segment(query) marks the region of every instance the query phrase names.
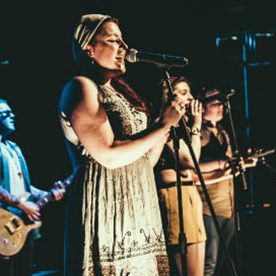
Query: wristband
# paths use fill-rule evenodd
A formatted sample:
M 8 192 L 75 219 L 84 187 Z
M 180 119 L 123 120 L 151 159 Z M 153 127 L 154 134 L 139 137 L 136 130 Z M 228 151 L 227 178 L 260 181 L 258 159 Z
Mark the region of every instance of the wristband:
M 200 136 L 200 129 L 197 127 L 192 127 L 191 130 L 191 135 L 196 135 Z

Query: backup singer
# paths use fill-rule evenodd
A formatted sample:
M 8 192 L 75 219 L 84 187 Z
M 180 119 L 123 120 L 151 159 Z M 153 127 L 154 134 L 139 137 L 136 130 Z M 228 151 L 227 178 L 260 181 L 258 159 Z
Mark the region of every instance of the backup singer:
M 202 203 L 196 187 L 192 180 L 191 168 L 195 168 L 187 146 L 182 139 L 180 139 L 179 158 L 180 159 L 181 187 L 183 202 L 182 201 L 184 230 L 187 240 L 187 270 L 189 276 L 203 276 L 204 262 L 205 242 L 206 238 L 203 220 L 202 207 Z M 156 168 L 156 172 L 157 184 L 159 192 L 161 210 L 170 261 L 171 275 L 182 275 L 181 256 L 178 244 L 179 226 L 179 219 L 178 204 L 177 189 L 175 165 L 175 159 L 172 139 L 165 146 L 160 159 Z M 202 119 L 201 108 L 201 103 L 193 98 L 189 82 L 185 77 L 172 78 L 171 83 L 174 93 L 180 97 L 185 104 L 186 113 L 183 118 L 188 122 L 188 109 L 191 114 L 190 122 L 191 126 L 190 130 L 192 146 L 198 160 L 200 153 L 200 131 Z M 167 88 L 164 91 L 166 97 Z

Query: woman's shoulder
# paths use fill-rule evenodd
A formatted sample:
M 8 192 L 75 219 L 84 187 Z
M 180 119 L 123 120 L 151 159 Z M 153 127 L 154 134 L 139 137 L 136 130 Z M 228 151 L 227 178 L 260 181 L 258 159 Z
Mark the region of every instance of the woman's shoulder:
M 97 100 L 98 96 L 98 87 L 96 83 L 90 79 L 84 76 L 76 76 L 68 80 L 63 89 L 61 94 L 60 103 L 60 109 L 64 111 L 68 109 L 71 110 L 80 102 L 86 99 L 90 101 L 94 102 Z
M 89 95 L 98 94 L 98 87 L 96 83 L 92 80 L 84 76 L 76 76 L 67 81 L 67 82 L 64 86 L 62 92 L 62 97 L 73 97 L 82 98 L 85 94 Z
M 79 75 L 80 76 L 75 76 L 72 78 L 65 84 L 64 89 L 65 90 L 71 90 L 71 91 L 84 89 L 87 88 L 94 89 L 98 90 L 98 86 L 97 86 L 96 82 L 95 82 L 91 79 L 85 76 Z

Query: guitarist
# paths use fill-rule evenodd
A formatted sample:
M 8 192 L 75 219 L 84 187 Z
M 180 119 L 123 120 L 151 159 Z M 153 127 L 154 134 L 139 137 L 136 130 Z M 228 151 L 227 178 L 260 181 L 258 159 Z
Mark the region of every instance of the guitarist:
M 235 233 L 234 212 L 234 190 L 232 174 L 228 160 L 232 158 L 232 153 L 230 139 L 228 134 L 221 123 L 224 115 L 224 106 L 225 96 L 217 89 L 206 90 L 203 100 L 203 122 L 201 132 L 201 154 L 199 162 L 203 177 L 219 223 L 226 246 L 229 246 L 231 240 Z M 207 236 L 204 274 L 205 276 L 216 275 L 222 275 L 221 269 L 224 259 L 224 253 L 220 243 L 219 237 L 217 233 L 207 204 L 201 186 L 197 186 L 203 202 L 203 206 L 204 222 Z M 255 157 L 250 165 L 246 165 L 242 160 L 238 163 L 242 168 L 251 167 L 256 165 L 257 160 Z
M 20 149 L 15 143 L 7 139 L 8 136 L 15 131 L 14 120 L 15 116 L 6 100 L 0 99 L 0 208 L 3 207 L 17 215 L 25 214 L 30 220 L 40 220 L 40 212 L 39 208 L 36 204 L 20 196 L 25 193 L 29 193 L 34 201 L 47 194 L 47 192 L 36 188 L 31 185 L 29 174 L 26 162 Z M 35 238 L 34 231 L 29 234 L 23 249 L 17 254 L 10 257 L 0 256 L 0 275 L 11 276 L 30 276 L 32 267 L 33 239 Z M 64 188 L 57 182 L 52 190 L 55 200 L 60 200 L 64 194 Z

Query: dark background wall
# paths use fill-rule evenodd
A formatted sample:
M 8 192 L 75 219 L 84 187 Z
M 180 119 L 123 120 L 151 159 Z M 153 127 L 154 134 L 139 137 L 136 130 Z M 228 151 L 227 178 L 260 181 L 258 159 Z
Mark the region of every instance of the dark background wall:
M 275 55 L 276 5 L 275 1 L 180 1 L 141 1 L 137 2 L 117 1 L 69 1 L 65 2 L 51 1 L 28 1 L 0 2 L 0 60 L 9 59 L 9 65 L 0 65 L 0 97 L 7 99 L 15 112 L 17 132 L 12 136 L 22 148 L 28 162 L 33 182 L 38 187 L 49 189 L 54 180 L 65 178 L 70 172 L 71 168 L 59 127 L 57 109 L 60 91 L 72 72 L 71 48 L 70 44 L 73 26 L 81 13 L 104 13 L 119 18 L 124 37 L 129 46 L 137 49 L 183 56 L 189 58 L 189 66 L 180 70 L 172 70 L 171 74 L 185 74 L 193 81 L 194 92 L 198 93 L 203 85 L 213 84 L 221 86 L 226 92 L 235 89 L 236 93 L 231 99 L 233 116 L 239 140 L 240 151 L 245 152 L 247 147 L 274 148 L 276 139 L 275 128 Z M 275 243 L 275 229 L 272 225 L 275 215 L 276 175 L 261 164 L 248 179 L 250 190 L 241 195 L 243 211 L 243 233 L 245 273 L 249 275 L 274 275 L 267 272 L 272 268 L 270 250 Z M 63 221 L 64 201 L 47 206 L 44 211 L 43 238 L 39 241 L 35 256 L 37 265 L 60 268 L 62 259 Z M 161 78 L 159 70 L 151 65 L 137 64 L 129 64 L 126 78 L 135 89 L 156 108 L 161 98 L 161 94 L 158 84 Z M 246 104 L 244 90 L 248 91 L 249 117 L 245 111 Z M 275 155 L 266 159 L 272 167 L 276 165 Z M 263 208 L 263 203 L 269 203 L 271 208 Z M 249 204 L 253 205 L 257 208 L 244 208 Z M 245 70 L 248 76 L 245 89 Z M 229 39 L 233 36 L 237 36 L 237 40 Z M 246 137 L 246 129 L 251 133 Z M 215 45 L 219 38 L 220 46 Z M 247 38 L 253 39 L 251 43 Z M 257 47 L 252 46 L 253 41 Z

